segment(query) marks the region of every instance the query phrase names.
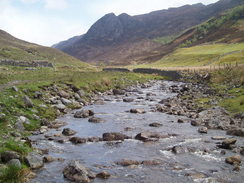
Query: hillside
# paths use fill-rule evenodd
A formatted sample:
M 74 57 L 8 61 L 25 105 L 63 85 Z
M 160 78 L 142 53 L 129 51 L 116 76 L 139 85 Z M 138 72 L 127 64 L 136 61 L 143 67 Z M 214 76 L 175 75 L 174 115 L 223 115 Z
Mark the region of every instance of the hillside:
M 122 14 L 118 16 L 112 13 L 106 15 L 100 19 L 89 29 L 87 33 L 77 40 L 72 39 L 53 46 L 81 60 L 88 62 L 97 64 L 101 63 L 109 65 L 124 65 L 132 63 L 145 62 L 152 62 L 158 60 L 170 50 L 160 43 L 154 41 L 155 38 L 162 37 L 168 37 L 173 35 L 177 35 L 184 30 L 203 22 L 213 16 L 230 8 L 232 8 L 242 3 L 242 0 L 221 0 L 216 3 L 208 5 L 207 6 L 202 4 L 186 5 L 178 8 L 171 8 L 167 10 L 161 10 L 142 15 L 132 16 L 126 14 Z
M 82 68 L 91 67 L 91 66 L 65 53 L 54 48 L 46 47 L 31 43 L 18 39 L 14 37 L 6 32 L 2 30 L 0 30 L 0 59 L 12 60 L 33 61 L 44 60 L 52 63 L 56 66 L 62 66 L 64 65 L 69 66 L 73 66 Z
M 214 65 L 234 63 L 244 63 L 244 5 L 241 5 L 220 14 L 216 16 L 211 18 L 205 22 L 199 25 L 193 27 L 185 31 L 179 36 L 165 37 L 158 38 L 154 41 L 161 42 L 164 46 L 160 53 L 166 54 L 163 58 L 156 62 L 149 64 L 144 64 L 137 67 L 163 67 L 194 66 L 201 66 Z

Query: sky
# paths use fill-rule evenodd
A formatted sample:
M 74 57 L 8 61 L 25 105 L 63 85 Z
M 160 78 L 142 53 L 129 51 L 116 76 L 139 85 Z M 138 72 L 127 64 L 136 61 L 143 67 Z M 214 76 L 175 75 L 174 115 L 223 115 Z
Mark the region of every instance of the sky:
M 16 37 L 24 40 L 46 46 L 49 46 L 77 35 L 81 35 L 87 32 L 91 25 L 104 15 L 112 12 L 118 15 L 122 13 L 126 13 L 130 15 L 135 15 L 147 13 L 157 10 L 166 9 L 173 7 L 178 7 L 187 4 L 201 3 L 206 4 L 217 2 L 219 0 L 0 0 L 0 29 L 6 31 Z

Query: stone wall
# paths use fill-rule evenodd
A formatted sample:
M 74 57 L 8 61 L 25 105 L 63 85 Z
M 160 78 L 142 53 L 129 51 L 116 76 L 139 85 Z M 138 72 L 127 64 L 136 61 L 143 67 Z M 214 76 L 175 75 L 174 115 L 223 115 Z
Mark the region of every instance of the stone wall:
M 130 70 L 125 68 L 104 68 L 103 71 L 107 71 L 116 72 L 130 72 Z
M 46 61 L 33 61 L 29 62 L 25 61 L 7 60 L 0 60 L 0 65 L 7 65 L 19 67 L 54 67 L 53 64 Z
M 181 76 L 179 72 L 177 71 L 166 71 L 157 69 L 143 68 L 137 68 L 139 69 L 134 69 L 133 72 L 138 73 L 153 74 L 155 74 L 168 77 L 168 79 L 177 80 L 181 78 Z

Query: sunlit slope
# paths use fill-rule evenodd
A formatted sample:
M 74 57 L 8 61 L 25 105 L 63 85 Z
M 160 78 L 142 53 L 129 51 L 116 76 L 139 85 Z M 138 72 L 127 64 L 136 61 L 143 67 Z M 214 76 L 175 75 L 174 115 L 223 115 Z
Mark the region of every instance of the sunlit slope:
M 21 60 L 25 61 L 29 61 L 46 60 L 56 65 L 54 66 L 66 66 L 84 68 L 92 68 L 90 65 L 83 62 L 54 48 L 46 47 L 31 43 L 18 39 L 14 37 L 6 32 L 2 30 L 0 30 L 0 59 Z

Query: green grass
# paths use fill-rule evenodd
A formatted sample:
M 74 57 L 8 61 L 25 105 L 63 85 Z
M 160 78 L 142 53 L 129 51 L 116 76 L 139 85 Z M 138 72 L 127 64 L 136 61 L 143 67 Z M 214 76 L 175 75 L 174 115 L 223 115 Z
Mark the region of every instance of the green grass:
M 57 67 L 64 67 L 62 66 L 70 67 L 73 69 L 83 69 L 83 70 L 87 69 L 94 70 L 94 67 L 75 58 L 56 49 L 48 47 L 41 46 L 36 44 L 26 42 L 22 40 L 20 40 L 1 30 L 0 31 L 0 59 L 20 60 L 24 61 L 28 61 L 43 60 L 48 61 L 52 63 Z
M 164 57 L 160 60 L 156 62 L 149 64 L 144 64 L 133 67 L 142 68 L 152 68 L 175 67 L 186 67 L 197 66 L 197 67 L 201 66 L 216 65 L 230 63 L 234 64 L 236 63 L 243 64 L 244 62 L 244 43 L 239 43 L 235 44 L 208 44 L 190 47 L 188 48 L 180 48 L 175 51 L 172 53 Z
M 178 35 L 171 35 L 169 36 L 158 37 L 152 40 L 154 40 L 154 41 L 159 43 L 163 45 L 167 44 L 173 41 L 177 36 Z
M 0 183 L 22 183 L 24 182 L 25 174 L 24 172 L 28 171 L 28 169 L 23 167 L 20 168 L 13 165 L 9 166 L 8 166 L 4 168 L 0 169 Z
M 179 46 L 181 47 L 185 47 L 190 46 L 197 41 L 205 38 L 206 36 L 207 35 L 212 33 L 210 32 L 213 32 L 217 30 L 223 25 L 228 22 L 232 22 L 233 23 L 243 19 L 244 5 L 241 5 L 226 11 L 221 14 L 211 18 L 205 22 L 195 27 L 196 28 L 196 32 L 193 37 L 193 38 L 187 40 Z

